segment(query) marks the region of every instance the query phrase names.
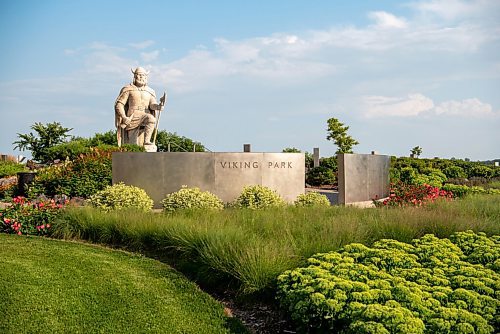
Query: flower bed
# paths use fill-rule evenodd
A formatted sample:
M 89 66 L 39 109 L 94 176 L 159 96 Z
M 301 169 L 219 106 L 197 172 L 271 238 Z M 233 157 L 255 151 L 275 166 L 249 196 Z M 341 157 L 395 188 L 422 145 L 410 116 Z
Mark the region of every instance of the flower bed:
M 389 197 L 382 201 L 375 201 L 374 203 L 378 206 L 421 206 L 427 203 L 440 199 L 453 199 L 453 193 L 427 184 L 421 185 L 406 184 L 401 182 L 391 183 L 391 189 Z
M 59 213 L 60 209 L 63 208 L 67 201 L 62 202 L 58 202 L 54 200 L 45 200 L 31 201 L 23 197 L 15 197 L 10 205 L 3 209 L 0 209 L 0 232 L 22 235 L 46 235 L 50 234 L 52 223 Z

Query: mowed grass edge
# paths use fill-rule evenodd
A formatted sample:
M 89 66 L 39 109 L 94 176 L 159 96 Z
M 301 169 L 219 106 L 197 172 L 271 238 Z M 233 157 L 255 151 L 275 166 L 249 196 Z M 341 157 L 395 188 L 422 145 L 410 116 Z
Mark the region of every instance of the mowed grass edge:
M 245 333 L 246 331 L 237 320 L 228 318 L 224 315 L 223 306 L 166 264 L 135 254 L 77 243 L 33 237 L 20 237 L 12 235 L 0 235 L 0 326 L 0 332 L 5 333 L 198 333 Z

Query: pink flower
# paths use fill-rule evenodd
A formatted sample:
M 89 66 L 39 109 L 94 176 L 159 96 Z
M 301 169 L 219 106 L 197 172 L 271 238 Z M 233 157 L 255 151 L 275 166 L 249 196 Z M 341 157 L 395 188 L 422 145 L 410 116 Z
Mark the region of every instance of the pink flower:
M 46 227 L 47 229 L 51 227 L 51 224 L 46 224 Z
M 11 222 L 11 219 L 5 218 L 4 217 L 4 222 L 8 224 Z
M 42 202 L 41 201 L 38 205 L 40 208 L 44 206 L 44 203 Z
M 45 225 L 43 224 L 39 227 L 42 229 L 46 228 L 45 227 Z
M 19 235 L 22 235 L 22 232 L 20 231 L 19 230 L 17 234 Z

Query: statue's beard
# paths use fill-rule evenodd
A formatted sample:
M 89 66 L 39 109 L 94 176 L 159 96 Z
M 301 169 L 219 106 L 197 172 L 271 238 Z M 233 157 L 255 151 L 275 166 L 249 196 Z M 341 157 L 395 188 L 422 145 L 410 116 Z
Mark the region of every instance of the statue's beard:
M 134 83 L 137 86 L 146 86 L 147 82 L 146 80 L 142 80 L 136 79 Z

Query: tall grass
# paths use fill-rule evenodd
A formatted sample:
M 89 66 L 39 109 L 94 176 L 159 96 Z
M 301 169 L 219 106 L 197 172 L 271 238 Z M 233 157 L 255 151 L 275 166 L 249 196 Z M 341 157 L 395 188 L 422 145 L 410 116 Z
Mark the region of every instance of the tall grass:
M 361 209 L 350 207 L 312 208 L 290 207 L 256 211 L 240 209 L 233 209 L 220 212 L 204 211 L 187 211 L 168 215 L 130 211 L 106 213 L 91 208 L 75 208 L 66 211 L 61 220 L 55 224 L 55 237 L 81 239 L 146 252 L 174 264 L 182 260 L 183 270 L 195 275 L 198 280 L 207 283 L 216 278 L 216 282 L 236 282 L 244 294 L 261 293 L 274 287 L 276 277 L 285 270 L 304 265 L 307 258 L 316 253 L 335 250 L 349 243 L 356 242 L 368 245 L 382 238 L 390 238 L 406 242 L 429 233 L 442 237 L 447 237 L 454 232 L 466 230 L 483 231 L 490 235 L 500 234 L 500 196 L 477 196 L 450 202 L 439 202 L 423 208 Z

